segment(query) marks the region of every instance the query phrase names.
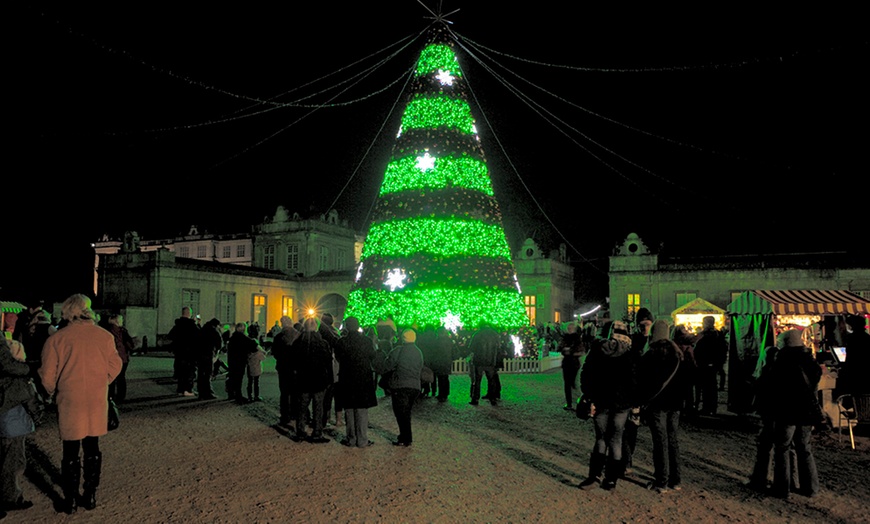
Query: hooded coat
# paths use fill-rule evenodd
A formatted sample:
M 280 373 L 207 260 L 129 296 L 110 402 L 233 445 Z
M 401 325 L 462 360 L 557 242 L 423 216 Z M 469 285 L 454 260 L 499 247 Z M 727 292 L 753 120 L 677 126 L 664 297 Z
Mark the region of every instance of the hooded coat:
M 817 410 L 818 400 L 817 389 L 822 373 L 821 368 L 812 355 L 810 350 L 802 346 L 786 346 L 779 351 L 770 369 L 770 376 L 763 394 L 768 395 L 773 419 L 780 424 L 808 426 L 818 423 Z
M 109 332 L 97 326 L 91 320 L 78 320 L 70 323 L 48 338 L 43 349 L 41 365 L 38 372 L 44 387 L 49 395 L 56 393 L 59 432 L 62 440 L 80 440 L 88 436 L 102 436 L 108 433 L 108 386 L 118 375 L 122 368 L 122 361 L 116 349 L 114 338 Z
M 592 348 L 586 356 L 581 369 L 580 387 L 584 397 L 588 398 L 598 409 L 608 409 L 621 410 L 631 408 L 634 404 L 636 384 L 635 370 L 636 364 L 636 356 L 631 350 L 631 345 L 627 336 L 618 339 L 613 338 L 605 340 L 599 339 L 593 343 Z

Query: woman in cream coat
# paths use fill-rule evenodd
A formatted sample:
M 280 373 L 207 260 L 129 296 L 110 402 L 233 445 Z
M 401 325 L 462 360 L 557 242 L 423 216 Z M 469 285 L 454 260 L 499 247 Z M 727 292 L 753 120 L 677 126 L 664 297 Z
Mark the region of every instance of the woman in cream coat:
M 78 504 L 78 493 L 82 467 L 79 454 L 81 448 L 84 456 L 84 480 L 81 504 L 86 509 L 92 509 L 96 506 L 95 493 L 100 477 L 102 458 L 99 448 L 99 437 L 107 434 L 108 412 L 108 387 L 121 371 L 122 361 L 116 350 L 113 335 L 95 324 L 90 298 L 77 293 L 67 299 L 62 306 L 62 318 L 69 323 L 47 339 L 43 349 L 39 374 L 48 393 L 56 396 L 59 432 L 63 442 L 62 471 L 62 484 L 65 499 L 63 510 L 68 513 L 74 512 Z

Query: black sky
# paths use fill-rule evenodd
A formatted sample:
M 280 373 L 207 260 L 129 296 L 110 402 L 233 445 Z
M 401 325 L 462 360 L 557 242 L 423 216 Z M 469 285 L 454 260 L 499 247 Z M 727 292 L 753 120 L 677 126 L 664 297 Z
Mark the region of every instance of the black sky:
M 566 7 L 567 2 L 543 1 L 512 7 L 493 1 L 440 3 L 462 41 L 461 62 L 474 94 L 472 103 L 510 242 L 515 246 L 531 235 L 548 248 L 566 242 L 579 270 L 601 273 L 613 246 L 632 231 L 674 253 L 713 252 L 748 253 L 855 249 L 852 232 L 866 222 L 867 79 L 868 41 L 859 13 L 830 10 L 764 12 L 733 5 L 687 10 Z M 176 235 L 194 224 L 214 232 L 247 230 L 281 205 L 304 215 L 333 205 L 360 230 L 378 189 L 404 102 L 400 83 L 390 86 L 414 61 L 425 40 L 418 39 L 358 84 L 343 83 L 386 55 L 368 56 L 421 32 L 432 22 L 419 1 L 405 0 L 336 7 L 332 4 L 211 8 L 173 4 L 29 7 L 16 25 L 10 81 L 15 87 L 11 169 L 3 178 L 6 207 L 15 209 L 9 251 L 33 254 L 7 263 L 0 273 L 0 296 L 25 290 L 63 295 L 79 284 L 77 261 L 97 237 L 136 229 L 145 239 Z M 253 99 L 271 99 L 275 100 L 341 104 L 328 108 L 288 107 L 250 116 Z

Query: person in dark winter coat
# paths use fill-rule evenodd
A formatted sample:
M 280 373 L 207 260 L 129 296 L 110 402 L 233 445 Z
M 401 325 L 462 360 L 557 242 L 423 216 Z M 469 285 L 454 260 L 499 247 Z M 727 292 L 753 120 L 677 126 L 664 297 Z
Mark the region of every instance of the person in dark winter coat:
M 625 463 L 623 453 L 622 438 L 627 419 L 635 398 L 636 379 L 635 374 L 636 360 L 625 323 L 621 321 L 614 321 L 606 328 L 607 338 L 596 340 L 586 357 L 581 369 L 581 393 L 592 402 L 594 411 L 593 418 L 596 440 L 590 456 L 589 476 L 579 485 L 582 489 L 600 482 L 603 489 L 610 490 L 615 489 L 617 480 L 625 473 Z
M 220 321 L 216 318 L 212 318 L 203 326 L 199 332 L 199 339 L 195 355 L 197 371 L 197 392 L 199 400 L 211 400 L 217 398 L 211 386 L 211 379 L 215 360 L 223 344 L 220 329 Z
M 343 417 L 341 401 L 335 394 L 335 382 L 326 389 L 324 400 L 323 426 L 326 427 L 334 408 L 336 426 L 340 426 L 343 422 Z M 328 344 L 331 353 L 333 355 L 341 335 L 334 325 L 334 316 L 330 313 L 324 313 L 321 316 L 318 332 L 324 341 Z M 332 377 L 337 381 L 338 377 L 335 372 Z
M 695 404 L 694 389 L 697 373 L 697 367 L 694 357 L 694 345 L 696 337 L 683 325 L 677 325 L 674 331 L 673 339 L 682 352 L 683 357 L 681 373 L 685 373 L 685 378 L 681 416 L 682 420 L 696 415 Z
M 374 386 L 373 363 L 376 351 L 372 340 L 360 333 L 358 318 L 348 317 L 345 321 L 346 334 L 337 342 L 335 356 L 339 363 L 339 380 L 336 386 L 336 396 L 344 410 L 346 426 L 346 439 L 341 443 L 347 446 L 364 448 L 374 444 L 367 437 L 368 419 L 368 408 L 377 406 L 377 399 Z
M 185 396 L 194 396 L 193 389 L 196 368 L 195 353 L 199 338 L 198 333 L 199 329 L 192 315 L 191 307 L 183 307 L 181 317 L 177 318 L 168 336 L 171 341 L 171 348 L 175 358 L 174 363 L 175 378 L 177 379 L 177 394 Z
M 327 388 L 334 384 L 332 358 L 332 352 L 328 344 L 318 332 L 319 322 L 314 318 L 307 318 L 304 322 L 302 335 L 296 339 L 291 348 L 291 364 L 295 378 L 296 392 L 299 398 L 296 413 L 295 441 L 307 440 L 313 443 L 326 443 L 330 440 L 323 436 L 325 407 L 324 402 Z M 306 416 L 310 407 L 312 432 L 309 438 L 306 432 Z
M 697 368 L 696 397 L 699 411 L 703 414 L 714 415 L 718 409 L 718 378 L 719 372 L 724 366 L 727 359 L 728 347 L 724 335 L 715 328 L 715 317 L 706 315 L 703 319 L 703 328 L 697 339 L 694 348 L 694 355 Z
M 571 321 L 566 328 L 566 332 L 563 336 L 557 348 L 563 357 L 561 365 L 562 370 L 565 399 L 566 403 L 564 409 L 573 411 L 576 397 L 576 382 L 581 365 L 581 360 L 586 351 L 580 334 L 577 330 L 577 325 Z
M 778 352 L 771 371 L 769 387 L 763 394 L 768 395 L 774 414 L 774 475 L 772 495 L 786 499 L 792 490 L 789 454 L 789 448 L 794 444 L 797 460 L 799 492 L 805 496 L 812 497 L 818 494 L 819 488 L 818 474 L 811 444 L 813 426 L 818 423 L 818 399 L 817 388 L 822 372 L 810 349 L 804 347 L 800 330 L 789 330 L 784 333 L 784 347 Z
M 765 348 L 765 359 L 759 376 L 754 383 L 755 393 L 754 409 L 760 418 L 761 427 L 756 440 L 756 457 L 752 472 L 747 487 L 763 493 L 767 491 L 771 461 L 773 457 L 775 436 L 774 427 L 774 418 L 776 407 L 772 401 L 771 388 L 769 384 L 776 355 L 782 342 L 782 336 L 780 336 L 777 345 Z
M 6 516 L 6 510 L 25 510 L 34 504 L 23 496 L 22 481 L 27 464 L 25 445 L 26 437 L 35 430 L 34 422 L 28 413 L 27 404 L 35 402 L 35 391 L 28 378 L 31 373 L 31 366 L 14 358 L 5 337 L 0 334 L 0 520 Z
M 846 318 L 847 333 L 844 338 L 847 358 L 843 364 L 838 379 L 838 387 L 843 394 L 857 395 L 870 393 L 870 350 L 870 335 L 867 331 L 865 317 L 858 315 L 851 315 Z
M 226 387 L 229 400 L 232 400 L 238 403 L 246 403 L 246 398 L 242 393 L 243 380 L 247 370 L 248 360 L 249 355 L 257 351 L 259 347 L 257 341 L 246 334 L 248 328 L 244 322 L 236 323 L 235 330 L 228 343 L 227 355 L 228 371 L 226 382 Z
M 123 326 L 124 322 L 124 317 L 120 314 L 110 314 L 107 319 L 106 325 L 102 326 L 113 335 L 116 349 L 122 361 L 122 368 L 120 373 L 109 386 L 109 397 L 120 403 L 125 401 L 127 390 L 126 374 L 129 364 L 130 358 L 134 345 L 133 339 L 128 332 Z
M 635 359 L 639 359 L 649 349 L 651 329 L 655 318 L 649 309 L 642 307 L 635 314 L 635 330 L 631 335 L 631 349 Z M 641 424 L 640 415 L 641 410 L 639 405 L 633 405 L 623 434 L 623 456 L 626 467 L 626 474 L 632 471 L 633 457 L 636 448 L 639 425 Z
M 450 375 L 452 371 L 453 361 L 455 357 L 454 352 L 454 344 L 449 331 L 445 327 L 441 327 L 437 330 L 435 339 L 432 346 L 432 354 L 430 366 L 435 377 L 437 394 L 437 400 L 440 402 L 446 402 L 450 393 Z
M 680 490 L 681 476 L 679 444 L 679 425 L 687 375 L 683 352 L 677 344 L 669 338 L 669 325 L 663 320 L 656 320 L 652 327 L 648 351 L 642 356 L 638 365 L 638 402 L 643 408 L 650 429 L 653 446 L 654 479 L 647 487 L 660 493 L 664 493 L 671 489 Z
M 295 380 L 291 362 L 291 346 L 301 334 L 294 326 L 293 320 L 289 317 L 284 316 L 280 319 L 281 331 L 274 335 L 271 352 L 276 361 L 275 368 L 278 377 L 279 395 L 279 425 L 289 427 L 294 417 L 295 405 L 298 400 L 293 392 Z
M 474 367 L 474 373 L 471 391 L 471 405 L 478 405 L 481 395 L 482 379 L 485 374 L 487 378 L 487 396 L 492 404 L 496 405 L 501 393 L 499 389 L 500 382 L 497 377 L 499 353 L 501 349 L 501 343 L 498 333 L 490 327 L 484 325 L 474 335 L 469 345 Z

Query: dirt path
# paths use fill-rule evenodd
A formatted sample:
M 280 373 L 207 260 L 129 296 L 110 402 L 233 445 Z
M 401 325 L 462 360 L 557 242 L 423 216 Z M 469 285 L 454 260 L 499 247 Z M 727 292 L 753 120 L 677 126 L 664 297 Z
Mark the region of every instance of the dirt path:
M 105 464 L 96 509 L 69 516 L 56 513 L 52 505 L 59 496 L 60 445 L 54 416 L 49 414 L 28 442 L 29 460 L 24 494 L 36 504 L 29 510 L 10 514 L 4 522 L 223 522 L 416 522 L 452 523 L 517 522 L 628 522 L 853 523 L 870 522 L 870 438 L 861 436 L 857 452 L 831 438 L 818 438 L 815 446 L 823 492 L 813 500 L 793 495 L 789 501 L 763 497 L 743 487 L 754 457 L 754 428 L 738 426 L 734 417 L 710 418 L 684 424 L 682 436 L 684 490 L 660 495 L 643 488 L 652 475 L 649 430 L 641 427 L 633 480 L 620 482 L 615 492 L 576 489 L 585 475 L 588 453 L 593 442 L 591 425 L 562 410 L 561 374 L 503 375 L 503 401 L 498 407 L 468 405 L 469 378 L 453 375 L 451 401 L 442 405 L 431 399 L 422 400 L 414 410 L 414 447 L 397 449 L 389 444 L 398 431 L 387 398 L 370 411 L 370 437 L 377 445 L 366 449 L 350 449 L 333 442 L 320 445 L 294 442 L 273 425 L 277 420 L 277 381 L 269 360 L 262 382 L 264 402 L 241 406 L 219 400 L 205 402 L 174 396 L 170 358 L 135 357 L 129 369 L 129 401 L 122 406 L 122 428 L 100 440 Z M 214 382 L 218 395 L 223 398 L 223 381 Z

